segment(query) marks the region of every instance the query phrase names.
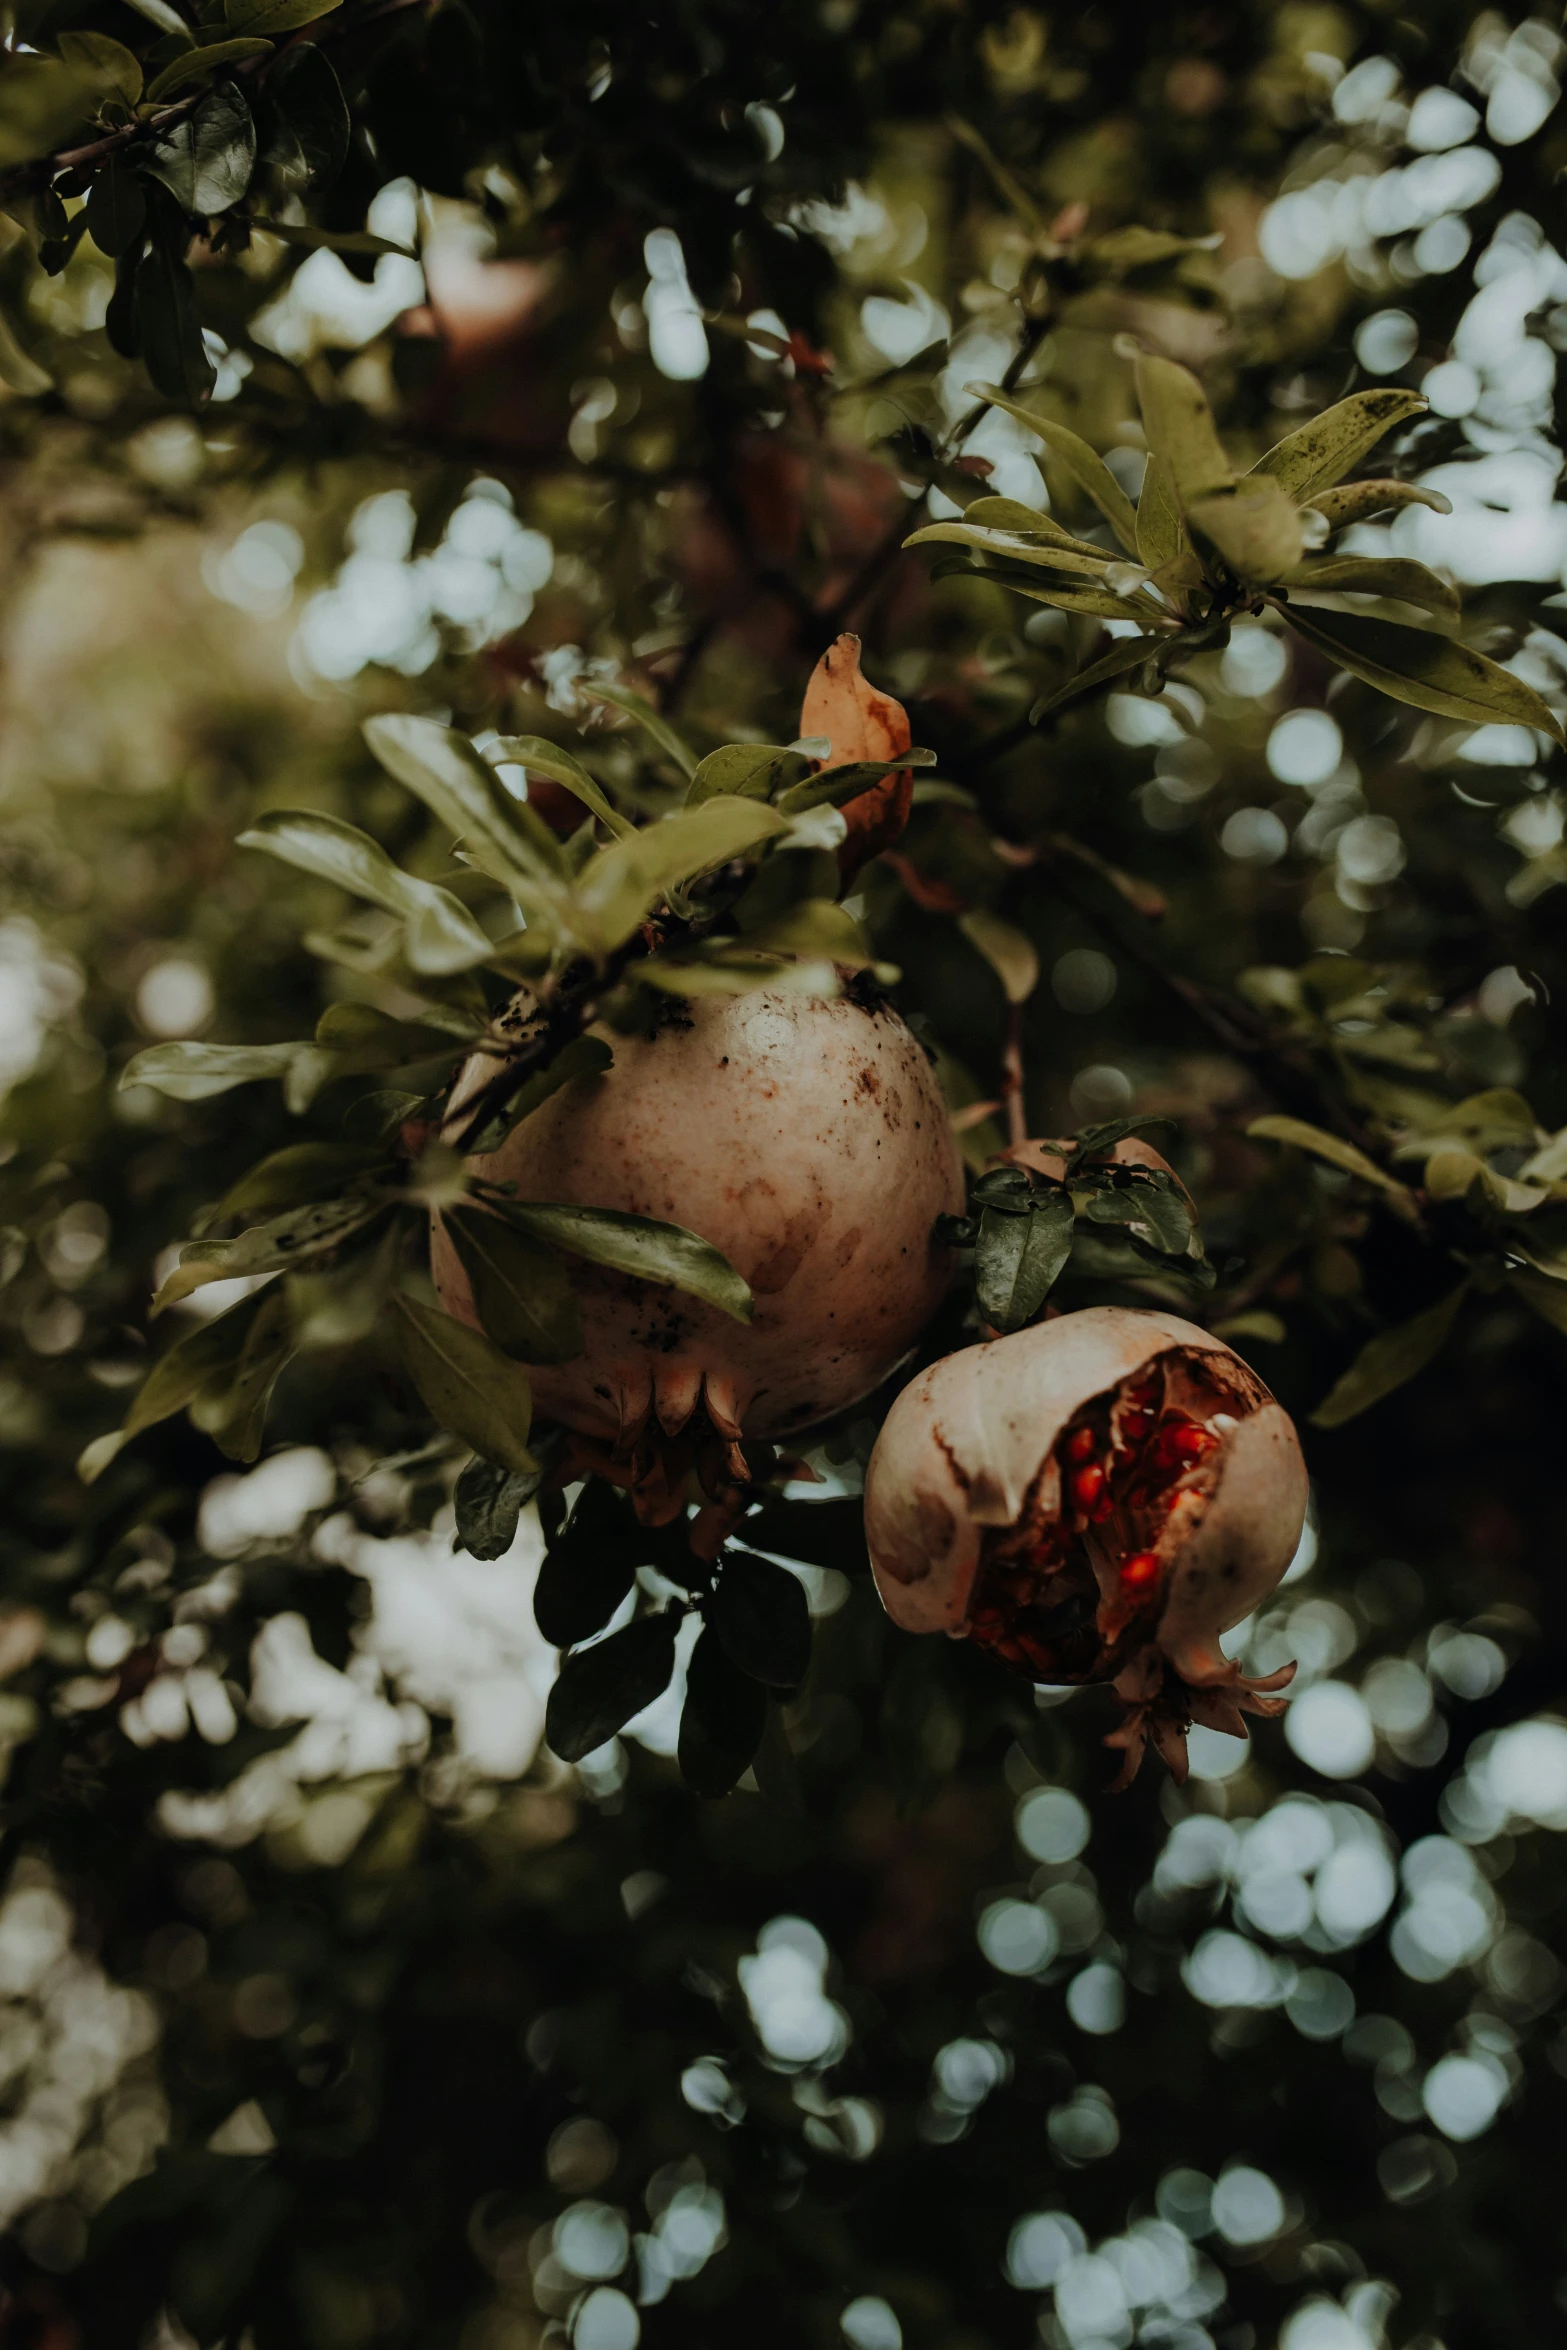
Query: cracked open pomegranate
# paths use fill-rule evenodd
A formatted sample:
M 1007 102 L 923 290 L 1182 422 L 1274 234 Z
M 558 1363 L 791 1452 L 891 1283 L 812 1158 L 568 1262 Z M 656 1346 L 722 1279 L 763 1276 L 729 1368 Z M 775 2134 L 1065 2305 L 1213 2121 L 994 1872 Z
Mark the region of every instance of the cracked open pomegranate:
M 1186 1776 L 1185 1732 L 1192 1721 L 1245 1737 L 1244 1714 L 1277 1714 L 1294 1667 L 1248 1681 L 1218 1644 L 1281 1581 L 1299 1542 L 1308 1494 L 1305 1468 L 1293 1424 L 1249 1366 L 1214 1336 L 1165 1312 L 1103 1307 L 1068 1314 L 941 1359 L 902 1391 L 885 1422 L 866 1475 L 865 1528 L 877 1587 L 890 1616 L 906 1630 L 966 1636 L 1039 1683 L 1113 1682 L 1126 1714 L 1107 1742 L 1126 1750 L 1119 1785 L 1134 1776 L 1149 1736 L 1179 1779 Z
M 754 1313 L 747 1325 L 686 1294 L 575 1260 L 571 1274 L 581 1307 L 586 1349 L 576 1360 L 530 1371 L 539 1411 L 596 1442 L 635 1486 L 659 1438 L 706 1430 L 726 1441 L 787 1438 L 852 1404 L 880 1383 L 910 1347 L 951 1283 L 955 1260 L 932 1236 L 937 1217 L 963 1208 L 962 1168 L 935 1075 L 915 1038 L 890 1005 L 757 992 L 691 1001 L 647 1037 L 600 1030 L 615 1059 L 603 1076 L 572 1081 L 514 1129 L 495 1153 L 470 1160 L 474 1172 L 528 1200 L 592 1205 L 685 1225 L 722 1251 L 753 1290 Z M 449 1241 L 438 1230 L 431 1255 L 436 1287 L 448 1312 L 473 1321 L 470 1287 Z

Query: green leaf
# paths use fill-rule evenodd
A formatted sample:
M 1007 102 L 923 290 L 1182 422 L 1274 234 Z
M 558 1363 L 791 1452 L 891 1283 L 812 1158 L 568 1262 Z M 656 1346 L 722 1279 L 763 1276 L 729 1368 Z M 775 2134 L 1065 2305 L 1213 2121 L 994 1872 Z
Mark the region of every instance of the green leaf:
M 1161 640 L 1151 635 L 1118 639 L 1107 653 L 1077 671 L 1061 686 L 1035 703 L 1030 713 L 1030 722 L 1034 724 L 1071 701 L 1093 692 L 1134 668 L 1141 667 Z
M 1178 558 L 1185 542 L 1169 467 L 1160 457 L 1150 456 L 1136 513 L 1137 549 L 1141 561 L 1152 571 L 1159 571 Z
M 959 521 L 945 521 L 923 526 L 903 542 L 907 548 L 931 543 L 960 545 L 978 552 L 1069 576 L 1077 575 L 1103 582 L 1111 569 L 1124 560 L 1102 549 L 1083 548 L 1042 540 L 1034 541 L 1014 532 L 976 526 L 966 519 Z
M 236 1181 L 206 1218 L 207 1224 L 309 1204 L 346 1185 L 378 1163 L 377 1155 L 354 1145 L 308 1142 L 287 1146 L 269 1155 Z
M 459 901 L 437 885 L 408 875 L 365 833 L 333 816 L 311 811 L 272 810 L 239 837 L 238 845 L 260 850 L 405 918 L 408 962 L 418 971 L 437 975 L 467 969 L 490 958 L 496 949 Z
M 613 951 L 627 940 L 654 905 L 667 891 L 753 848 L 788 828 L 786 817 L 762 802 L 726 795 L 680 811 L 607 846 L 592 858 L 579 880 L 575 901 L 575 917 L 603 952 Z
M 958 928 L 991 967 L 1001 983 L 1009 1005 L 1021 1005 L 1033 994 L 1039 978 L 1039 963 L 1036 949 L 1026 935 L 987 908 L 975 908 L 960 917 Z
M 127 4 L 146 20 L 167 34 L 176 35 L 188 41 L 191 37 L 189 27 L 184 17 L 170 4 L 170 0 L 125 0 Z
M 128 1438 L 189 1405 L 207 1387 L 226 1389 L 243 1356 L 249 1337 L 265 1302 L 277 1292 L 257 1290 L 220 1315 L 186 1332 L 157 1360 L 126 1414 L 123 1432 Z
M 744 1550 L 727 1549 L 721 1558 L 714 1587 L 704 1609 L 706 1620 L 731 1659 L 743 1672 L 773 1688 L 795 1689 L 805 1680 L 811 1656 L 811 1624 L 803 1583 L 788 1568 Z
M 365 1003 L 342 1001 L 329 1006 L 318 1024 L 315 1043 L 332 1055 L 335 1075 L 372 1073 L 466 1052 L 482 1032 L 475 1023 L 462 1022 L 459 1034 L 418 1021 L 393 1019 Z
M 541 1482 L 542 1470 L 508 1471 L 476 1456 L 459 1476 L 454 1492 L 456 1523 L 456 1546 L 477 1559 L 490 1562 L 507 1554 L 515 1542 L 521 1510 L 531 1501 Z
M 464 1149 L 478 1156 L 496 1152 L 509 1133 L 554 1093 L 573 1080 L 600 1076 L 614 1064 L 611 1049 L 601 1038 L 584 1034 L 567 1043 L 547 1068 L 528 1077 L 511 1096 L 491 1097 L 492 1105 L 486 1123 L 471 1136 L 463 1138 Z
M 120 1075 L 120 1091 L 141 1084 L 174 1100 L 189 1102 L 209 1098 L 245 1083 L 287 1076 L 297 1057 L 311 1049 L 300 1041 L 265 1046 L 234 1046 L 181 1041 L 150 1046 L 134 1056 Z
M 1013 499 L 997 496 L 983 496 L 972 501 L 965 509 L 962 519 L 973 526 L 1036 539 L 1043 545 L 1052 544 L 1106 560 L 1106 550 L 1066 530 L 1049 515 Z
M 583 1338 L 580 1313 L 564 1267 L 550 1250 L 537 1246 L 499 1216 L 470 1209 L 449 1212 L 443 1219 L 469 1282 L 478 1319 L 486 1334 L 509 1356 L 531 1364 L 559 1364 L 582 1354 Z
M 224 15 L 231 30 L 237 34 L 265 35 L 270 39 L 319 20 L 341 5 L 341 0 L 225 0 Z
M 891 759 L 860 759 L 826 767 L 779 792 L 774 804 L 780 814 L 792 819 L 822 805 L 843 805 L 888 776 L 935 765 L 936 753 L 923 747 L 911 746 L 909 750 Z
M 521 803 L 512 800 L 494 772 L 466 737 L 431 720 L 404 714 L 383 714 L 364 723 L 366 743 L 382 766 L 427 806 L 452 833 L 479 853 L 486 872 L 514 894 L 527 912 L 550 911 L 558 901 L 564 871 L 553 844 L 543 855 L 519 814 Z
M 330 251 L 372 255 L 388 254 L 406 258 L 416 258 L 411 248 L 365 231 L 336 231 L 305 223 L 294 224 L 257 216 L 252 219 L 253 230 L 279 239 L 283 243 L 311 250 L 325 249 Z
M 709 1304 L 738 1321 L 750 1322 L 753 1302 L 750 1289 L 716 1247 L 681 1226 L 614 1210 L 566 1204 L 506 1201 L 502 1213 L 539 1239 L 590 1261 L 656 1285 L 674 1287 Z
M 141 97 L 143 82 L 142 62 L 123 43 L 104 33 L 66 30 L 59 35 L 59 51 L 66 63 L 92 74 L 129 107 L 134 107 Z
M 1205 391 L 1191 371 L 1174 361 L 1144 351 L 1135 363 L 1136 386 L 1151 457 L 1167 466 L 1177 508 L 1184 511 L 1197 501 L 1233 485 L 1235 471 L 1220 441 Z
M 1449 1333 L 1470 1285 L 1466 1279 L 1433 1307 L 1371 1340 L 1311 1416 L 1313 1424 L 1327 1429 L 1342 1425 L 1411 1379 L 1433 1360 Z
M 665 1691 L 674 1669 L 677 1616 L 671 1612 L 643 1617 L 566 1660 L 549 1695 L 544 1733 L 551 1750 L 564 1762 L 577 1762 L 600 1747 Z
M 1243 581 L 1270 582 L 1296 570 L 1302 558 L 1303 534 L 1299 510 L 1275 482 L 1249 479 L 1229 488 L 1189 501 L 1185 518 L 1193 538 L 1214 548 L 1230 571 Z
M 875 958 L 863 928 L 841 903 L 825 898 L 801 899 L 759 929 L 743 935 L 743 947 L 753 953 L 819 958 L 848 969 L 869 967 Z
M 1445 495 L 1413 483 L 1390 479 L 1361 480 L 1314 496 L 1308 501 L 1312 509 L 1323 516 L 1332 532 L 1391 508 L 1399 508 L 1418 503 L 1444 515 L 1452 512 L 1451 502 Z
M 584 680 L 579 688 L 585 698 L 610 704 L 629 715 L 688 779 L 694 776 L 698 762 L 696 756 L 678 733 L 645 698 L 630 689 L 596 680 Z
M 531 1418 L 531 1391 L 525 1371 L 482 1334 L 398 1291 L 392 1301 L 400 1317 L 399 1336 L 404 1365 L 435 1421 L 497 1467 L 528 1472 L 535 1464 L 525 1445 Z
M 1307 1122 L 1290 1116 L 1269 1114 L 1251 1121 L 1246 1130 L 1249 1138 L 1271 1140 L 1300 1149 L 1408 1203 L 1411 1197 L 1406 1187 L 1391 1176 L 1354 1145 Z
M 768 1697 L 763 1686 L 738 1668 L 709 1627 L 704 1629 L 692 1651 L 678 1737 L 677 1758 L 685 1782 L 703 1798 L 718 1799 L 729 1793 L 756 1757 L 768 1719 Z
M 1147 602 L 1135 602 L 1105 587 L 1070 582 L 1063 578 L 1051 579 L 1047 585 L 1039 573 L 989 563 L 972 576 L 990 578 L 1028 600 L 1072 613 L 1147 626 L 1154 614 Z
M 199 1241 L 187 1247 L 155 1296 L 151 1311 L 156 1315 L 184 1299 L 211 1281 L 250 1277 L 285 1269 L 334 1249 L 385 1211 L 387 1202 L 373 1197 L 353 1196 L 287 1209 L 283 1214 L 228 1241 Z
M 1032 412 L 997 386 L 970 382 L 965 390 L 1007 413 L 1035 433 L 1108 520 L 1121 544 L 1132 555 L 1138 552 L 1136 516 L 1130 500 L 1105 463 L 1081 437 L 1066 426 Z
M 194 278 L 187 264 L 166 249 L 155 245 L 144 254 L 136 271 L 135 298 L 140 351 L 154 386 L 169 398 L 197 408 L 209 398 L 217 376 L 205 347 L 195 301 Z
M 1131 1231 L 1140 1227 L 1149 1245 L 1165 1255 L 1184 1257 L 1189 1254 L 1193 1228 L 1191 1211 L 1170 1180 L 1152 1177 L 1114 1182 L 1089 1194 L 1085 1212 L 1088 1221 L 1103 1226 L 1122 1226 Z
M 591 774 L 571 753 L 545 739 L 528 736 L 506 736 L 492 743 L 490 755 L 496 763 L 521 765 L 525 770 L 553 780 L 580 800 L 618 838 L 630 837 L 637 829 L 611 802 Z
M 86 203 L 87 225 L 96 245 L 106 256 L 117 259 L 129 252 L 143 234 L 146 220 L 146 202 L 141 180 L 121 156 L 110 156 L 94 178 Z
M 333 67 L 315 42 L 304 42 L 288 47 L 267 74 L 270 121 L 263 161 L 285 191 L 296 193 L 334 181 L 346 158 L 351 130 L 347 104 Z
M 686 806 L 695 807 L 716 796 L 731 796 L 761 800 L 769 800 L 778 784 L 806 767 L 804 755 L 787 746 L 739 743 L 726 745 L 707 754 L 696 767 L 687 794 Z
M 268 54 L 273 46 L 270 40 L 240 37 L 190 49 L 164 67 L 147 87 L 146 98 L 149 103 L 162 103 L 199 81 L 207 79 L 224 68 Z M 171 134 L 164 144 L 168 146 L 175 144 L 177 134 Z M 186 208 L 205 210 L 223 208 L 191 205 Z
M 1443 614 L 1458 615 L 1462 600 L 1456 588 L 1420 562 L 1401 558 L 1359 558 L 1344 555 L 1308 559 L 1282 577 L 1292 596 L 1300 592 L 1349 593 L 1387 596 Z
M 976 1293 L 981 1312 L 994 1329 L 1007 1333 L 1024 1327 L 1039 1311 L 1071 1252 L 1076 1221 L 1070 1199 L 1063 1191 L 1052 1191 L 1036 1199 L 1027 1213 L 1017 1214 L 986 1207 L 981 1214 L 975 1252 Z
M 1488 658 L 1436 633 L 1365 615 L 1306 611 L 1287 603 L 1283 616 L 1300 635 L 1359 677 L 1395 699 L 1442 716 L 1477 725 L 1496 721 L 1534 727 L 1567 744 L 1561 721 L 1536 691 Z
M 260 1309 L 246 1336 L 245 1343 L 231 1378 L 220 1391 L 204 1386 L 188 1406 L 190 1421 L 213 1439 L 227 1456 L 248 1465 L 259 1456 L 269 1399 L 277 1380 L 295 1350 L 287 1298 L 281 1289 L 272 1288 L 263 1293 Z
M 1427 411 L 1428 402 L 1420 393 L 1398 388 L 1381 388 L 1353 394 L 1279 442 L 1253 467 L 1253 473 L 1269 476 L 1299 504 L 1316 503 L 1316 494 L 1341 481 L 1385 434 L 1397 425 Z
M 612 1486 L 592 1479 L 581 1491 L 568 1523 L 546 1553 L 535 1588 L 534 1611 L 539 1630 L 551 1645 L 564 1651 L 601 1631 L 633 1588 L 637 1565 L 650 1553 L 651 1544 L 638 1527 L 630 1506 Z

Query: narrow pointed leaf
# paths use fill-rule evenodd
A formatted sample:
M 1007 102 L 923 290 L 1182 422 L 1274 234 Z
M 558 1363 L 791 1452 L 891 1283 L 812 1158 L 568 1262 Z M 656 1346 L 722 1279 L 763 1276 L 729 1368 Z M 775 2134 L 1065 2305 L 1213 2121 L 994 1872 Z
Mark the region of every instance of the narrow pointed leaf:
M 1326 1428 L 1342 1425 L 1414 1377 L 1434 1359 L 1448 1335 L 1469 1287 L 1467 1279 L 1429 1309 L 1371 1340 L 1311 1417 L 1314 1425 Z
M 576 797 L 618 837 L 629 837 L 636 829 L 631 821 L 616 810 L 594 778 L 571 753 L 545 739 L 527 736 L 501 737 L 491 748 L 496 763 L 521 765 L 525 769 L 554 781 Z
M 154 1298 L 152 1310 L 156 1315 L 213 1281 L 246 1278 L 291 1268 L 334 1249 L 386 1211 L 386 1203 L 374 1197 L 352 1197 L 321 1201 L 294 1208 L 227 1241 L 200 1241 L 186 1248 Z
M 1163 458 L 1150 455 L 1136 512 L 1137 551 L 1141 561 L 1156 574 L 1178 560 L 1186 544 L 1169 469 Z
M 1171 360 L 1144 351 L 1135 364 L 1137 391 L 1151 455 L 1166 464 L 1178 509 L 1184 510 L 1197 500 L 1231 485 L 1235 471 L 1220 441 L 1204 388 L 1190 370 Z
M 1044 717 L 1073 700 L 1097 690 L 1145 662 L 1160 640 L 1151 635 L 1118 639 L 1107 653 L 1078 671 L 1060 687 L 1037 702 L 1030 713 L 1031 723 L 1037 724 Z
M 272 38 L 319 20 L 341 5 L 343 0 L 225 0 L 225 17 L 232 33 L 262 35 Z
M 964 389 L 1005 412 L 1036 434 L 1111 524 L 1117 538 L 1129 553 L 1137 553 L 1136 521 L 1132 503 L 1105 463 L 1083 438 L 1066 426 L 1040 416 L 996 386 L 971 382 Z
M 247 1341 L 268 1293 L 260 1291 L 250 1294 L 218 1316 L 185 1333 L 158 1359 L 131 1405 L 123 1425 L 127 1438 L 188 1406 L 206 1386 L 226 1386 L 243 1356 Z
M 1456 588 L 1422 563 L 1407 559 L 1330 556 L 1308 559 L 1283 576 L 1283 582 L 1294 595 L 1313 592 L 1362 594 L 1389 597 L 1447 616 L 1461 612 L 1461 598 Z
M 974 500 L 965 508 L 962 520 L 976 527 L 1010 532 L 1106 559 L 1106 551 L 1064 529 L 1052 516 L 1016 500 L 999 496 L 985 496 Z
M 841 806 L 890 776 L 900 775 L 910 769 L 934 766 L 936 753 L 923 747 L 912 747 L 895 757 L 857 759 L 826 767 L 779 792 L 774 804 L 781 814 L 791 818 L 823 805 Z
M 1017 532 L 977 526 L 966 520 L 931 524 L 913 533 L 904 543 L 907 547 L 935 543 L 958 544 L 983 554 L 1073 575 L 1102 579 L 1120 559 L 1103 549 L 1081 549 L 1066 542 L 1036 541 Z
M 551 1690 L 546 1711 L 545 1737 L 552 1751 L 563 1761 L 577 1762 L 600 1747 L 663 1693 L 673 1675 L 677 1617 L 671 1612 L 641 1618 L 566 1659 Z
M 1251 1121 L 1246 1130 L 1249 1138 L 1272 1140 L 1301 1150 L 1407 1202 L 1411 1198 L 1405 1186 L 1392 1177 L 1353 1144 L 1307 1122 L 1290 1116 L 1269 1114 Z
M 572 1039 L 546 1068 L 526 1078 L 509 1097 L 501 1089 L 489 1097 L 492 1104 L 484 1124 L 471 1134 L 458 1133 L 454 1138 L 448 1127 L 448 1139 L 460 1140 L 464 1150 L 481 1155 L 497 1150 L 508 1134 L 555 1092 L 574 1080 L 600 1076 L 613 1064 L 613 1054 L 606 1041 L 590 1034 Z
M 443 1220 L 469 1281 L 474 1307 L 483 1330 L 507 1355 L 527 1363 L 549 1365 L 568 1361 L 581 1353 L 583 1341 L 580 1313 L 564 1266 L 555 1254 L 527 1238 L 505 1219 L 472 1208 L 449 1213 Z
M 1538 728 L 1560 743 L 1567 742 L 1560 719 L 1536 691 L 1488 658 L 1436 633 L 1364 615 L 1309 611 L 1287 604 L 1283 616 L 1297 632 L 1351 672 L 1395 699 L 1439 715 L 1475 725 L 1501 722 Z
M 1388 387 L 1354 393 L 1284 439 L 1265 454 L 1252 471 L 1273 478 L 1300 503 L 1316 503 L 1316 493 L 1328 490 L 1354 469 L 1384 435 L 1395 426 L 1427 411 L 1428 403 L 1421 394 L 1405 389 Z
M 581 690 L 586 698 L 608 703 L 626 713 L 647 733 L 660 750 L 678 766 L 688 779 L 694 775 L 698 762 L 694 753 L 679 734 L 644 697 L 627 688 L 608 685 L 596 680 L 584 683 Z
M 497 1467 L 528 1472 L 535 1464 L 525 1445 L 531 1418 L 531 1390 L 525 1371 L 482 1334 L 398 1291 L 392 1300 L 398 1317 L 400 1348 L 404 1365 L 435 1421 Z
M 241 1084 L 287 1076 L 297 1057 L 311 1049 L 304 1040 L 269 1046 L 231 1046 L 184 1040 L 145 1048 L 126 1065 L 119 1080 L 120 1091 L 141 1084 L 174 1100 L 189 1102 L 209 1098 Z
M 1441 514 L 1452 513 L 1451 501 L 1443 494 L 1411 482 L 1388 479 L 1370 479 L 1327 490 L 1301 502 L 1323 516 L 1332 532 L 1389 509 L 1421 504 Z
M 146 100 L 154 104 L 166 101 L 197 82 L 210 78 L 221 69 L 268 54 L 273 44 L 267 39 L 246 37 L 226 40 L 188 50 L 161 70 L 147 86 Z
M 506 1201 L 502 1213 L 538 1239 L 613 1270 L 658 1285 L 674 1287 L 709 1304 L 738 1321 L 749 1322 L 752 1311 L 752 1293 L 725 1256 L 698 1235 L 680 1226 L 613 1210 L 566 1204 Z
M 1059 578 L 1047 580 L 1041 573 L 988 564 L 977 576 L 989 577 L 1027 600 L 1081 615 L 1149 625 L 1158 607 L 1126 598 L 1106 588 Z

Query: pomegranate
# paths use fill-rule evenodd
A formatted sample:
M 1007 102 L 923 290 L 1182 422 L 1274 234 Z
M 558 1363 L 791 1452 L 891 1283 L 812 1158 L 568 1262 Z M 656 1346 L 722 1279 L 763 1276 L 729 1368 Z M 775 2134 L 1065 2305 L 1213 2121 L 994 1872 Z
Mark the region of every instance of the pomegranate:
M 707 1429 L 727 1442 L 788 1437 L 852 1404 L 880 1383 L 909 1348 L 949 1287 L 955 1260 L 932 1236 L 937 1217 L 963 1208 L 962 1166 L 935 1077 L 917 1041 L 890 1005 L 759 992 L 680 1005 L 652 1035 L 626 1036 L 599 1028 L 615 1057 L 604 1075 L 569 1083 L 512 1131 L 495 1153 L 471 1159 L 472 1172 L 529 1200 L 590 1205 L 682 1224 L 721 1250 L 751 1287 L 755 1310 L 748 1326 L 690 1296 L 580 1261 L 572 1268 L 586 1339 L 576 1360 L 532 1371 L 539 1411 L 598 1443 L 625 1483 L 651 1476 L 659 1439 Z M 475 1319 L 467 1278 L 445 1233 L 435 1232 L 431 1267 L 443 1305 L 460 1319 Z M 495 1062 L 475 1060 L 453 1094 L 458 1111 L 476 1083 L 493 1080 Z
M 1112 1682 L 1127 1711 L 1108 1743 L 1126 1749 L 1120 1785 L 1134 1776 L 1149 1736 L 1179 1780 L 1186 1776 L 1185 1732 L 1192 1721 L 1245 1737 L 1244 1714 L 1277 1714 L 1294 1667 L 1251 1681 L 1220 1650 L 1220 1635 L 1252 1611 L 1281 1579 L 1298 1545 L 1308 1495 L 1305 1469 L 1293 1424 L 1251 1369 L 1216 1337 L 1163 1311 L 1101 1306 L 1065 1315 L 943 1358 L 915 1379 L 896 1399 L 873 1452 L 866 1480 L 865 1527 L 877 1587 L 890 1616 L 906 1630 L 966 1636 L 1038 1682 Z

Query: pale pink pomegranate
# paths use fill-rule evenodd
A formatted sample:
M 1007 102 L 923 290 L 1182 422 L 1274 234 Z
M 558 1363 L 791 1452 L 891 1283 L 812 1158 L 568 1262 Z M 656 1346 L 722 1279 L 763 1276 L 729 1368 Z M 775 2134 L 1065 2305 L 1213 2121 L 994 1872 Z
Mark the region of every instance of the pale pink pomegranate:
M 937 1217 L 963 1209 L 962 1166 L 935 1076 L 919 1044 L 890 1005 L 756 992 L 681 1004 L 650 1037 L 598 1030 L 615 1056 L 604 1076 L 572 1081 L 514 1129 L 496 1153 L 470 1161 L 477 1176 L 515 1185 L 518 1198 L 619 1210 L 685 1226 L 722 1251 L 754 1293 L 749 1325 L 680 1292 L 572 1260 L 586 1343 L 579 1359 L 530 1370 L 538 1411 L 629 1459 L 647 1432 L 676 1436 L 695 1423 L 728 1440 L 786 1438 L 854 1403 L 883 1381 L 911 1346 L 950 1285 L 955 1259 L 933 1236 Z M 436 1231 L 431 1267 L 443 1305 L 462 1320 L 474 1319 L 469 1285 L 448 1239 Z M 475 1060 L 457 1083 L 458 1107 L 496 1066 Z
M 1255 1373 L 1216 1337 L 1163 1311 L 1102 1307 L 1071 1313 L 941 1359 L 910 1383 L 892 1405 L 866 1477 L 865 1528 L 877 1587 L 890 1616 L 906 1630 L 966 1636 L 1040 1683 L 1113 1682 L 1128 1711 L 1109 1742 L 1127 1749 L 1121 1784 L 1134 1774 L 1149 1735 L 1179 1779 L 1186 1775 L 1185 1731 L 1192 1720 L 1244 1737 L 1243 1713 L 1276 1714 L 1294 1667 L 1250 1681 L 1220 1649 L 1220 1635 L 1251 1613 L 1283 1577 L 1299 1543 L 1308 1491 L 1296 1430 Z

